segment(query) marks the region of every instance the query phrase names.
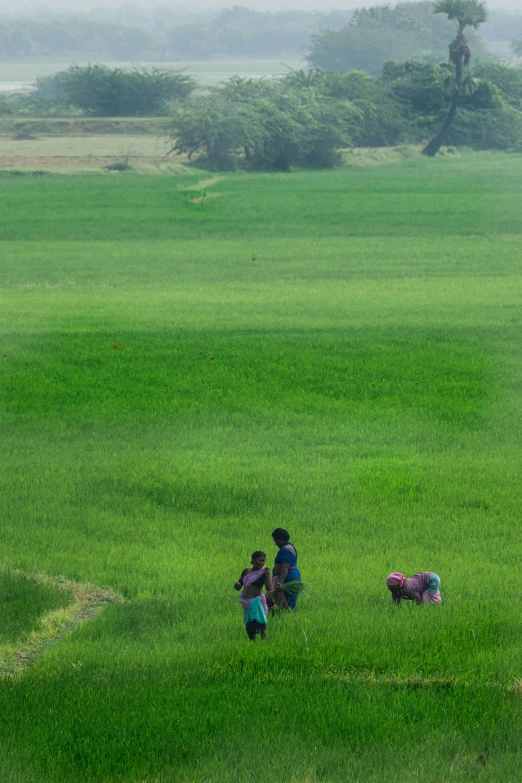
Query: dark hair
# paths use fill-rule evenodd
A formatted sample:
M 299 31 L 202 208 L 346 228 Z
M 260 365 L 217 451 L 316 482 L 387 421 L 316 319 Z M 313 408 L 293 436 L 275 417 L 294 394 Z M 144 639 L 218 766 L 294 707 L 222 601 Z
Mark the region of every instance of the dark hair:
M 281 528 L 276 528 L 273 532 L 271 537 L 275 540 L 289 541 L 290 540 L 290 536 L 289 532 L 285 529 Z
M 253 560 L 259 558 L 257 557 L 264 556 L 266 559 L 266 553 L 262 551 L 256 551 L 252 553 L 251 558 L 251 562 L 253 562 Z

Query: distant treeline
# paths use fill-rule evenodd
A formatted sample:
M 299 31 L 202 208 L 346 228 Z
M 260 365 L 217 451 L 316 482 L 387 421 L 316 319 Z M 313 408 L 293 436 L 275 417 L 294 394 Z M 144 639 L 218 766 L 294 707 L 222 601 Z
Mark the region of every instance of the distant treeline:
M 215 14 L 189 15 L 185 21 L 179 16 L 157 13 L 152 26 L 150 16 L 124 15 L 125 24 L 119 24 L 114 14 L 106 13 L 107 21 L 102 21 L 96 16 L 17 18 L 0 18 L 0 60 L 43 57 L 50 58 L 94 59 L 110 61 L 154 61 L 199 60 L 238 57 L 266 58 L 301 54 L 313 35 L 324 29 L 340 29 L 349 24 L 353 11 L 310 13 L 298 11 L 274 13 L 259 12 L 236 6 Z
M 0 61 L 35 58 L 111 61 L 150 61 L 203 60 L 225 58 L 267 58 L 308 55 L 312 64 L 339 70 L 360 66 L 369 72 L 379 70 L 388 59 L 415 59 L 428 62 L 446 59 L 449 21 L 432 15 L 432 2 L 415 2 L 367 9 L 324 12 L 287 11 L 275 13 L 255 11 L 239 6 L 216 12 L 180 12 L 165 6 L 150 12 L 128 5 L 117 11 L 99 9 L 84 15 L 39 14 L 29 18 L 5 15 L 0 18 Z M 522 14 L 491 11 L 489 20 L 482 33 L 485 41 L 508 42 L 522 32 Z M 471 35 L 473 52 L 480 58 L 484 59 L 485 45 Z
M 412 60 L 435 63 L 448 60 L 448 42 L 453 35 L 454 23 L 445 16 L 433 14 L 433 2 L 410 2 L 389 6 L 380 6 L 360 9 L 355 12 L 348 25 L 339 31 L 327 30 L 313 36 L 308 53 L 308 60 L 312 66 L 342 72 L 357 68 L 361 68 L 370 74 L 378 75 L 386 62 Z M 476 60 L 489 59 L 484 43 L 478 34 L 472 30 L 466 34 Z

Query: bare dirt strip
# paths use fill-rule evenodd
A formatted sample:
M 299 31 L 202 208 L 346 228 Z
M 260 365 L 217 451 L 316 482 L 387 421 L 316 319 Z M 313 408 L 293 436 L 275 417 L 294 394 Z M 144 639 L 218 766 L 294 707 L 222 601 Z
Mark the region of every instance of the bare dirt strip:
M 53 585 L 71 595 L 71 603 L 63 608 L 53 610 L 41 616 L 36 627 L 21 645 L 0 647 L 0 679 L 15 678 L 20 676 L 29 668 L 33 666 L 44 653 L 70 633 L 96 617 L 109 605 L 121 604 L 126 599 L 109 588 L 78 583 L 59 578 L 53 578 L 42 572 L 36 573 L 28 573 L 9 569 L 12 574 L 31 579 L 43 585 Z M 5 570 L 5 567 L 0 565 L 0 569 Z

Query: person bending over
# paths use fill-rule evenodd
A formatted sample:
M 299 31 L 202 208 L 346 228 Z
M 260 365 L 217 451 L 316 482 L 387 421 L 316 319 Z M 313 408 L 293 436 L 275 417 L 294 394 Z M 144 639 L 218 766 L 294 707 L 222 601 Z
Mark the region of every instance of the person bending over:
M 261 638 L 266 638 L 268 611 L 267 601 L 263 591 L 263 586 L 266 592 L 271 592 L 273 588 L 269 568 L 265 567 L 266 561 L 266 554 L 261 551 L 255 551 L 251 557 L 252 567 L 244 570 L 234 585 L 235 590 L 243 590 L 238 599 L 243 608 L 245 629 L 250 640 L 255 641 L 256 634 L 260 634 Z
M 440 587 L 440 579 L 438 575 L 432 572 L 420 572 L 410 577 L 406 578 L 404 574 L 397 572 L 393 572 L 386 578 L 386 584 L 391 592 L 393 602 L 399 604 L 401 600 L 413 600 L 420 604 L 424 603 L 441 604 Z

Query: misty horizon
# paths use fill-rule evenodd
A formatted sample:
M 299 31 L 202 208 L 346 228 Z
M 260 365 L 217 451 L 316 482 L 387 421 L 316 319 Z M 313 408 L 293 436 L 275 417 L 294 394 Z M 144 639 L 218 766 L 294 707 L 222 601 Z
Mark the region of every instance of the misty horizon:
M 213 11 L 234 6 L 242 6 L 253 10 L 274 12 L 292 10 L 325 12 L 331 10 L 352 10 L 358 7 L 366 7 L 389 4 L 396 5 L 396 3 L 388 3 L 384 0 L 370 0 L 366 3 L 355 0 L 351 2 L 322 2 L 318 0 L 232 0 L 228 3 L 221 0 L 190 0 L 190 2 L 167 2 L 159 0 L 135 0 L 135 2 L 122 2 L 122 0 L 106 0 L 102 3 L 95 0 L 78 0 L 68 3 L 63 0 L 48 0 L 44 2 L 37 0 L 21 3 L 14 12 L 11 0 L 0 0 L 0 12 L 21 15 L 25 13 L 62 12 L 69 15 L 73 13 L 85 13 L 96 9 L 103 10 L 114 10 L 125 7 L 133 7 L 150 12 L 156 8 L 165 7 L 180 12 L 189 12 L 209 10 Z M 487 4 L 491 10 L 500 11 L 504 10 L 509 12 L 518 11 L 522 14 L 522 10 L 520 0 L 490 0 Z

